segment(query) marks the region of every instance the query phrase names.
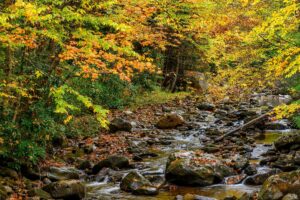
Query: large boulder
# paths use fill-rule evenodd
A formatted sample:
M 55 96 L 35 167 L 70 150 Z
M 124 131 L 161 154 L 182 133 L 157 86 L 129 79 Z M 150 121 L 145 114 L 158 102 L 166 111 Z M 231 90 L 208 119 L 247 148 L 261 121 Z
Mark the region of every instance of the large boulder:
M 114 119 L 110 122 L 109 127 L 110 132 L 114 133 L 118 131 L 122 131 L 131 132 L 132 128 L 132 124 L 128 121 L 121 118 L 116 118 Z
M 289 172 L 285 172 L 272 176 L 266 180 L 261 189 L 258 195 L 258 199 L 261 200 L 278 200 L 284 198 L 284 196 L 288 194 L 292 194 L 297 195 L 299 199 L 300 197 L 300 170 L 296 170 L 298 171 Z
M 173 113 L 174 114 L 169 114 L 165 115 L 159 119 L 158 123 L 157 121 L 156 127 L 157 127 L 161 129 L 167 129 L 176 128 L 176 127 L 184 124 L 185 122 L 182 116 L 181 116 L 177 114 Z
M 47 177 L 52 180 L 55 181 L 66 180 L 75 179 L 79 179 L 80 177 L 81 171 L 78 170 L 74 168 L 70 167 L 50 167 L 50 169 L 48 173 L 47 172 Z
M 300 145 L 300 133 L 299 131 L 294 133 L 284 135 L 282 136 L 274 142 L 274 145 L 277 150 L 289 149 L 293 147 L 293 146 Z M 300 149 L 300 146 L 299 147 Z
M 123 178 L 120 184 L 120 187 L 123 191 L 130 192 L 137 195 L 157 195 L 158 193 L 158 189 L 155 187 L 153 185 L 150 181 L 141 175 L 141 174 L 136 171 L 132 171 Z
M 169 156 L 167 164 L 166 169 L 165 175 L 167 180 L 172 183 L 180 185 L 203 186 L 208 186 L 214 184 L 220 183 L 223 181 L 224 177 L 231 176 L 236 174 L 233 169 L 226 165 L 225 162 L 221 160 L 210 154 L 203 153 L 189 152 L 177 152 L 179 153 L 174 153 Z
M 120 169 L 129 168 L 130 166 L 128 158 L 124 157 L 125 156 L 112 155 L 101 161 L 97 164 L 94 166 L 92 170 L 93 174 L 97 174 L 102 168 L 109 168 L 117 170 Z
M 78 180 L 62 180 L 64 181 L 60 181 L 52 183 L 43 187 L 43 190 L 47 192 L 55 199 L 74 200 L 79 200 L 84 198 L 85 196 L 85 188 L 83 184 Z

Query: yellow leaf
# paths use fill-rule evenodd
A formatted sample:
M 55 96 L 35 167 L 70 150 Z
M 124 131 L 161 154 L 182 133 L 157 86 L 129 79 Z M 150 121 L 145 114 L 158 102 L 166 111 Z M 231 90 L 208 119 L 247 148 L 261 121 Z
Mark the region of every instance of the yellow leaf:
M 64 124 L 68 124 L 72 119 L 73 118 L 70 114 L 64 121 Z

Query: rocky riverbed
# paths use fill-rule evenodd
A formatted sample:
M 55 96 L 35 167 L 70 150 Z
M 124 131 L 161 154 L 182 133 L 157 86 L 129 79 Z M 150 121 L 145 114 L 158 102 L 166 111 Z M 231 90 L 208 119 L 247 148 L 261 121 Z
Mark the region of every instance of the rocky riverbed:
M 61 165 L 51 165 L 51 161 L 40 171 L 33 168 L 26 168 L 22 170 L 22 174 L 28 182 L 25 187 L 26 195 L 31 199 L 82 199 L 91 200 L 120 199 L 186 200 L 195 199 L 210 200 L 214 199 L 223 200 L 238 199 L 242 200 L 253 199 L 269 200 L 274 199 L 283 199 L 287 200 L 300 199 L 300 130 L 293 130 L 293 126 L 288 120 L 276 121 L 266 118 L 243 131 L 237 132 L 219 141 L 215 140 L 225 133 L 243 125 L 249 121 L 267 112 L 275 103 L 268 105 L 266 101 L 261 102 L 261 97 L 255 97 L 247 102 L 224 102 L 216 105 L 188 98 L 183 101 L 178 100 L 169 104 L 133 111 L 124 111 L 112 117 L 110 128 L 110 132 L 95 138 L 86 138 L 81 142 L 68 141 L 69 145 L 56 152 L 63 161 Z M 16 172 L 3 167 L 0 171 L 0 199 L 4 199 L 17 190 L 14 184 L 19 176 Z

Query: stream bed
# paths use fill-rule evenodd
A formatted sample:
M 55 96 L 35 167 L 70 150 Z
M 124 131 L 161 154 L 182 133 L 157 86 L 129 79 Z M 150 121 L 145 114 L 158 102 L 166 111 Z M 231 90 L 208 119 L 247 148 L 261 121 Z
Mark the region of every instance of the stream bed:
M 87 199 L 120 199 L 128 200 L 133 199 L 173 200 L 179 195 L 193 194 L 218 199 L 222 199 L 233 196 L 240 198 L 245 193 L 252 193 L 259 190 L 261 186 L 251 186 L 247 185 L 242 182 L 237 184 L 220 184 L 204 187 L 195 187 L 177 186 L 166 188 L 162 188 L 157 196 L 137 196 L 121 191 L 119 186 L 120 182 L 112 183 L 110 182 L 108 177 L 101 182 L 93 182 L 87 183 Z M 200 132 L 190 131 L 189 134 L 183 134 L 179 131 L 173 131 L 165 132 L 169 139 L 173 139 L 171 145 L 164 145 L 156 146 L 155 149 L 147 149 L 152 152 L 155 151 L 158 155 L 157 157 L 153 158 L 144 159 L 140 166 L 135 169 L 145 176 L 150 175 L 154 175 L 164 177 L 164 173 L 167 160 L 170 153 L 183 150 L 196 150 L 204 146 L 200 139 L 206 137 Z M 270 168 L 266 167 L 262 167 L 258 164 L 262 157 L 262 155 L 272 148 L 272 143 L 283 134 L 291 133 L 291 130 L 286 130 L 284 131 L 268 131 L 264 133 L 262 137 L 255 140 L 254 147 L 251 153 L 250 163 L 254 163 L 257 164 L 257 173 L 262 173 Z M 139 140 L 133 142 L 138 146 L 143 145 L 143 141 L 137 141 Z M 127 170 L 117 172 L 123 174 L 122 176 L 130 172 Z

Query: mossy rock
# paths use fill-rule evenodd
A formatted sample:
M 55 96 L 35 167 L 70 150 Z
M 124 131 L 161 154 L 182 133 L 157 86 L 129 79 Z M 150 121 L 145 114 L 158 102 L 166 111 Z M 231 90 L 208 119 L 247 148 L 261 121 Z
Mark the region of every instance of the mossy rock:
M 221 160 L 210 154 L 204 154 L 206 153 L 198 154 L 194 152 L 180 152 L 178 153 L 174 153 L 169 156 L 166 168 L 166 172 L 165 176 L 168 181 L 172 183 L 180 185 L 193 186 L 207 186 L 223 182 L 224 177 L 231 176 L 236 174 L 233 169 L 228 166 Z
M 300 170 L 296 170 L 298 171 L 286 172 L 282 173 L 272 176 L 266 180 L 261 189 L 259 193 L 258 198 L 260 200 L 278 200 L 282 199 L 285 195 L 290 194 L 294 194 L 300 197 Z
M 288 149 L 294 145 L 300 144 L 300 131 L 295 133 L 284 135 L 276 140 L 274 143 L 274 145 L 277 150 Z
M 85 186 L 78 180 L 62 180 L 64 181 L 60 181 L 52 183 L 43 187 L 43 190 L 47 192 L 55 199 L 75 200 L 79 200 L 84 198 L 85 196 Z
M 157 195 L 158 193 L 158 192 L 157 188 L 153 186 L 151 182 L 144 177 L 139 173 L 136 171 L 132 171 L 123 178 L 120 184 L 120 187 L 123 191 L 130 192 L 136 195 Z

